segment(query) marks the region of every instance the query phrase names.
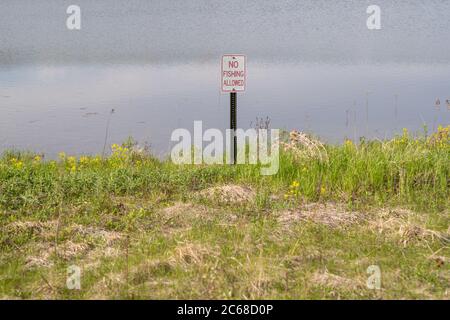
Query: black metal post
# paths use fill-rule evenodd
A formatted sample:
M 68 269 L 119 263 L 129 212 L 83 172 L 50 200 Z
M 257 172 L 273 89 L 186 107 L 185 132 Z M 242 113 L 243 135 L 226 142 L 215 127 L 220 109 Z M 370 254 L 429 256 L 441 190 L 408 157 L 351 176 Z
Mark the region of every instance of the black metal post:
M 233 144 L 232 151 L 233 149 L 232 155 L 233 153 L 233 164 L 236 164 L 237 160 L 237 139 L 236 135 L 237 123 L 237 96 L 236 92 L 231 92 L 230 95 L 230 129 L 232 130 Z

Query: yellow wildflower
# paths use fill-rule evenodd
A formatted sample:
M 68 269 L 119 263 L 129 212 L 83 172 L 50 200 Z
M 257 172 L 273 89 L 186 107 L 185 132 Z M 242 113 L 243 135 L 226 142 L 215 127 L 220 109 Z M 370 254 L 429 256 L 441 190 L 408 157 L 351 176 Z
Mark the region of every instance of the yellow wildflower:
M 112 143 L 111 148 L 113 154 L 118 152 L 120 150 L 120 146 L 117 144 L 113 144 Z
M 22 169 L 23 167 L 23 162 L 15 158 L 11 158 L 13 159 L 10 159 L 10 163 L 12 164 L 15 169 Z
M 91 160 L 94 165 L 97 165 L 101 163 L 101 157 L 99 156 L 94 157 L 92 160 Z
M 90 158 L 86 156 L 81 156 L 79 160 L 80 165 L 85 166 L 89 164 L 90 160 Z
M 75 163 L 76 162 L 76 158 L 73 156 L 71 156 L 67 158 L 67 161 L 70 163 Z
M 353 148 L 354 146 L 353 141 L 349 139 L 346 139 L 344 144 L 345 146 L 345 147 L 349 148 Z

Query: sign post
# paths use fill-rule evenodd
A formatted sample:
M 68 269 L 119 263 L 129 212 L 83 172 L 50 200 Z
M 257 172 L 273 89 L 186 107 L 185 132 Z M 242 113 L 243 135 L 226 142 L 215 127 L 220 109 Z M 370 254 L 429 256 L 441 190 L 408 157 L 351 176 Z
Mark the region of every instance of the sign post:
M 237 154 L 237 139 L 236 135 L 237 125 L 237 96 L 236 92 L 231 92 L 230 95 L 230 129 L 232 130 L 233 146 L 233 150 L 232 154 L 233 158 L 233 164 L 236 164 Z
M 246 59 L 245 55 L 239 54 L 228 54 L 222 56 L 221 73 L 221 90 L 225 93 L 230 93 L 230 128 L 232 132 L 232 148 L 231 152 L 233 161 L 233 164 L 236 164 L 237 154 L 237 140 L 236 136 L 237 124 L 237 92 L 244 92 L 246 84 Z

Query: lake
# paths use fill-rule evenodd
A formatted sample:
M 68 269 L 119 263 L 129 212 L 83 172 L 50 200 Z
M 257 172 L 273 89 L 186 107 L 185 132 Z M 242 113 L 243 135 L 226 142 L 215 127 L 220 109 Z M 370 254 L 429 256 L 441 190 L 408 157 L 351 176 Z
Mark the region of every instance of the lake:
M 175 128 L 193 129 L 193 120 L 203 120 L 203 126 L 224 129 L 229 126 L 229 96 L 220 92 L 220 55 L 227 53 L 242 53 L 247 55 L 247 91 L 238 95 L 238 126 L 245 128 L 254 125 L 256 117 L 269 118 L 271 128 L 295 129 L 314 133 L 326 141 L 339 142 L 345 138 L 356 139 L 362 136 L 379 139 L 390 137 L 405 127 L 417 132 L 426 124 L 430 130 L 450 123 L 450 109 L 446 101 L 450 96 L 450 1 L 376 1 L 381 9 L 382 30 L 369 30 L 366 26 L 368 1 L 205 1 L 157 1 L 77 0 L 72 2 L 81 7 L 82 29 L 76 32 L 66 28 L 68 2 L 55 0 L 2 0 L 0 9 L 0 151 L 11 148 L 26 149 L 44 153 L 51 158 L 61 151 L 71 154 L 102 153 L 107 123 L 110 116 L 108 143 L 120 143 L 130 135 L 142 144 L 148 143 L 156 155 L 163 156 L 171 149 L 170 135 Z

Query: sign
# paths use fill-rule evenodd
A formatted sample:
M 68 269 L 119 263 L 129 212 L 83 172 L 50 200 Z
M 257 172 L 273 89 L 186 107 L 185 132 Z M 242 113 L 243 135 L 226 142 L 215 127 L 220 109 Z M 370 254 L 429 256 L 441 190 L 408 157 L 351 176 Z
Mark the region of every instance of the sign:
M 221 76 L 221 86 L 222 92 L 241 92 L 245 91 L 246 81 L 246 59 L 245 55 L 238 54 L 234 55 L 229 54 L 227 55 L 223 55 L 222 59 Z

